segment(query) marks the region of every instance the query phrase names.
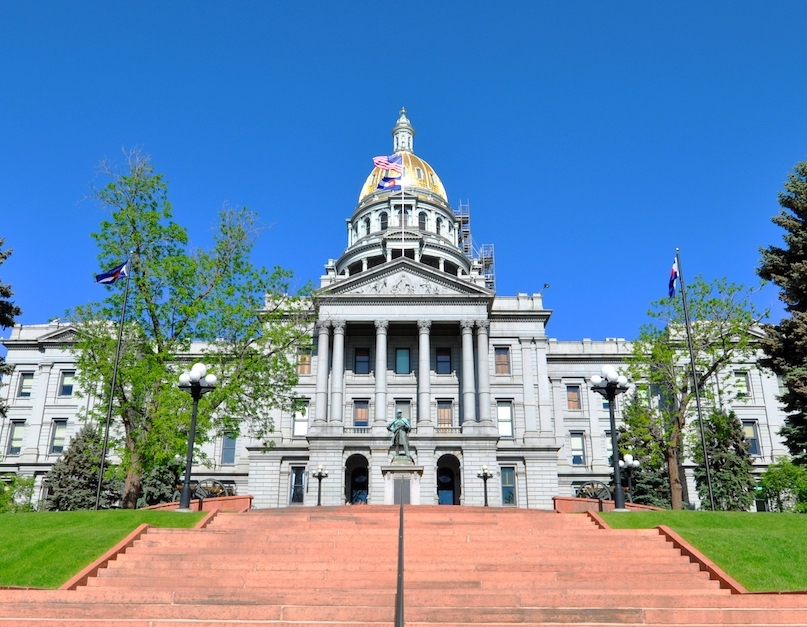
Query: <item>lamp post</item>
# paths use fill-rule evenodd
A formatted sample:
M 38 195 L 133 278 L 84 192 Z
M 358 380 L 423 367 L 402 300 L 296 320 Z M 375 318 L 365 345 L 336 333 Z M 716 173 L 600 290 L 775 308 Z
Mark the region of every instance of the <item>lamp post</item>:
M 317 506 L 321 506 L 321 491 L 322 479 L 328 477 L 328 472 L 324 469 L 323 465 L 319 464 L 316 471 L 312 473 L 312 476 L 318 480 L 317 502 Z
M 628 390 L 628 381 L 626 377 L 618 374 L 614 367 L 606 364 L 601 371 L 601 375 L 595 375 L 590 378 L 593 390 L 608 400 L 609 404 L 609 412 L 612 443 L 614 476 L 615 489 L 614 494 L 615 510 L 625 510 L 625 500 L 624 491 L 621 484 L 618 442 L 618 436 L 615 423 L 615 400 L 616 396 Z
M 481 471 L 477 474 L 478 478 L 482 478 L 484 485 L 484 506 L 488 508 L 488 489 L 487 484 L 488 480 L 494 476 L 493 473 L 489 472 L 488 467 L 489 466 L 483 465 Z
M 632 489 L 632 480 L 634 471 L 640 467 L 640 463 L 638 459 L 634 459 L 633 455 L 628 453 L 624 455 L 622 460 L 619 461 L 619 467 L 625 471 L 628 479 L 628 488 L 629 502 L 633 504 Z
M 184 476 L 184 480 L 180 498 L 180 505 L 177 511 L 189 512 L 191 499 L 190 478 L 195 437 L 198 403 L 201 396 L 213 390 L 217 380 L 216 375 L 208 374 L 205 365 L 201 363 L 196 363 L 189 372 L 183 372 L 179 377 L 179 389 L 190 393 L 193 399 L 191 420 Z

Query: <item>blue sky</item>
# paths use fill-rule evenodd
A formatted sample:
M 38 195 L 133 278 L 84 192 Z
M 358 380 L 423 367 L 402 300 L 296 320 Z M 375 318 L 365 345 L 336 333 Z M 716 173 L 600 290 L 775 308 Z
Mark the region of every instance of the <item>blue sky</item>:
M 0 235 L 15 252 L 0 268 L 1 279 L 12 284 L 23 323 L 45 322 L 75 305 L 104 296 L 92 281 L 98 252 L 90 236 L 105 215 L 91 201 L 82 202 L 102 157 L 122 161 L 121 148 L 139 146 L 168 179 L 177 221 L 189 227 L 193 245 L 206 247 L 221 204 L 244 205 L 259 213 L 266 228 L 255 248 L 255 262 L 292 268 L 301 282 L 318 279 L 328 258 L 337 258 L 346 246 L 345 219 L 351 215 L 374 156 L 391 150 L 391 129 L 403 104 L 416 130 L 415 152 L 434 167 L 446 186 L 452 206 L 469 199 L 475 241 L 495 244 L 497 290 L 502 295 L 545 290 L 544 305 L 554 310 L 547 333 L 560 339 L 635 337 L 651 299 L 663 296 L 675 248 L 680 246 L 685 276 L 727 277 L 736 282 L 754 285 L 759 246 L 781 242 L 781 232 L 770 222 L 782 184 L 794 163 L 807 158 L 805 2 L 410 2 L 398 5 L 366 2 L 154 2 L 0 2 Z M 767 286 L 757 302 L 781 315 L 775 288 Z

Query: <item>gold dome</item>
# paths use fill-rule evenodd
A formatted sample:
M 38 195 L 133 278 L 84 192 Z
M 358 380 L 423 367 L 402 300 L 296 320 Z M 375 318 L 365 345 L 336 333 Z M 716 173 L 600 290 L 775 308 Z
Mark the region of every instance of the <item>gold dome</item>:
M 409 152 L 400 152 L 403 164 L 404 189 L 418 188 L 430 190 L 448 202 L 446 191 L 440 179 L 432 167 L 424 160 Z M 377 190 L 377 186 L 384 176 L 395 176 L 396 172 L 389 172 L 380 168 L 374 168 L 362 187 L 359 198 L 359 202 Z

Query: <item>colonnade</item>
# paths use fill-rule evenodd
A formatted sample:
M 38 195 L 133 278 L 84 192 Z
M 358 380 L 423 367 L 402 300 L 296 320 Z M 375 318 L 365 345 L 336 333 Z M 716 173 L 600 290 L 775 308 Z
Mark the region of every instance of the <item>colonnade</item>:
M 460 320 L 459 324 L 461 337 L 461 382 L 462 414 L 463 422 L 491 422 L 491 402 L 489 367 L 489 320 Z M 315 422 L 343 423 L 344 401 L 345 343 L 346 324 L 344 320 L 318 320 L 318 353 L 317 362 Z M 418 333 L 417 419 L 418 424 L 427 424 L 431 422 L 431 364 L 430 333 L 432 322 L 420 319 L 417 323 Z M 375 320 L 375 410 L 374 419 L 377 424 L 386 423 L 391 417 L 386 416 L 387 398 L 388 332 L 390 320 Z M 474 351 L 474 330 L 476 330 L 476 355 Z

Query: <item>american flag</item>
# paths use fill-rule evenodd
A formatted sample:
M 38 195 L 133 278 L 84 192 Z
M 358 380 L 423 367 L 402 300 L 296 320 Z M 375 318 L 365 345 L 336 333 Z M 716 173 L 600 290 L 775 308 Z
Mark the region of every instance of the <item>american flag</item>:
M 373 158 L 373 162 L 375 167 L 390 171 L 401 173 L 403 169 L 402 162 L 402 155 L 392 155 L 390 156 L 378 156 Z

